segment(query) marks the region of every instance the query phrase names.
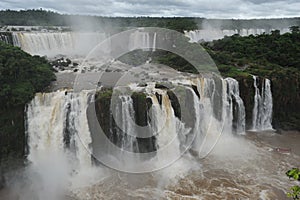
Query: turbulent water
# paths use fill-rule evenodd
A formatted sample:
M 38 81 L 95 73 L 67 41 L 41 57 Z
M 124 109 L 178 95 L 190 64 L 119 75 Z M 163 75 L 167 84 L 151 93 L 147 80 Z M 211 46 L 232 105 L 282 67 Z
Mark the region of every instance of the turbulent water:
M 66 149 L 76 156 L 75 156 L 79 165 L 83 167 L 91 165 L 91 159 L 86 147 L 82 146 L 82 140 L 87 143 L 91 143 L 91 138 L 89 134 L 80 134 L 83 133 L 89 133 L 89 129 L 85 111 L 87 109 L 89 98 L 88 92 L 82 92 L 77 94 L 65 91 L 51 93 L 37 94 L 27 108 L 27 123 L 28 143 L 30 151 L 28 158 L 33 164 L 38 163 L 45 155 L 54 153 L 60 155 L 64 153 Z

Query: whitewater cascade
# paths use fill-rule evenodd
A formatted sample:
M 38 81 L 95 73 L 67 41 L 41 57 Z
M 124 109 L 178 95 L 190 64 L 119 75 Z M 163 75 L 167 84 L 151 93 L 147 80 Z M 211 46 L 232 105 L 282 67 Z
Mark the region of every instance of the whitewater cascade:
M 126 95 L 122 95 L 118 97 L 118 101 L 113 109 L 114 114 L 114 118 L 117 124 L 117 125 L 121 128 L 117 130 L 118 142 L 117 142 L 120 146 L 121 149 L 126 150 L 132 152 L 138 152 L 138 146 L 136 138 L 128 135 L 124 133 L 131 133 L 135 131 L 132 123 L 129 123 L 129 119 L 133 119 L 132 120 L 131 122 L 135 120 L 135 117 L 133 105 L 133 101 L 131 97 Z
M 189 149 L 188 143 L 193 140 L 192 149 L 201 157 L 205 157 L 213 148 L 221 134 L 243 134 L 245 131 L 245 110 L 242 99 L 239 96 L 238 82 L 230 78 L 225 79 L 209 78 L 196 78 L 178 86 L 187 96 L 183 98 L 186 103 L 181 105 L 184 111 L 179 117 L 174 108 L 174 99 L 171 99 L 167 90 L 155 88 L 153 84 L 149 84 L 144 92 L 151 101 L 151 108 L 148 112 L 148 122 L 147 129 L 153 133 L 153 137 L 149 141 L 137 137 L 141 134 L 136 126 L 131 123 L 135 121 L 135 116 L 134 102 L 131 96 L 127 95 L 119 95 L 115 106 L 111 108 L 111 114 L 114 113 L 114 119 L 119 128 L 114 128 L 111 121 L 110 126 L 112 141 L 122 149 L 131 152 L 141 152 L 158 150 L 166 145 L 172 140 L 172 146 L 165 151 L 158 151 L 156 156 L 159 161 L 163 161 L 170 157 L 178 158 L 184 149 Z M 71 155 L 76 161 L 76 165 L 80 168 L 87 166 L 91 166 L 92 138 L 89 128 L 88 120 L 86 112 L 92 97 L 89 91 L 83 91 L 79 93 L 74 93 L 70 91 L 60 91 L 51 93 L 37 94 L 27 108 L 27 128 L 29 152 L 29 160 L 35 163 L 48 156 L 50 152 L 62 155 Z
M 272 118 L 273 102 L 271 88 L 271 81 L 268 79 L 264 79 L 264 81 L 262 81 L 262 85 L 260 90 L 258 82 L 258 77 L 254 76 L 253 75 L 255 92 L 254 101 L 253 113 L 252 124 L 252 130 L 258 130 L 256 131 L 267 130 L 272 130 Z
M 204 29 L 202 30 L 185 31 L 185 35 L 190 38 L 191 42 L 207 41 L 211 41 L 221 39 L 225 37 L 226 36 L 231 36 L 235 34 L 238 34 L 242 36 L 257 35 L 263 34 L 264 33 L 269 34 L 274 29 L 251 29 L 231 30 L 213 29 Z M 289 32 L 290 32 L 289 28 L 282 28 L 284 29 L 280 29 L 281 34 L 283 34 Z
M 90 97 L 89 93 L 85 91 L 77 94 L 66 91 L 57 91 L 59 92 L 46 93 L 42 94 L 40 93 L 36 94 L 35 98 L 27 106 L 27 127 L 29 154 L 28 158 L 33 164 L 37 164 L 43 159 L 51 157 L 51 155 L 55 157 L 64 155 L 66 151 L 73 156 L 80 167 L 91 166 L 91 160 L 88 147 L 81 144 L 91 142 L 91 138 L 89 132 L 89 128 L 86 116 L 86 111 Z
M 239 87 L 238 81 L 232 78 L 226 78 L 225 80 L 227 84 L 227 100 L 229 104 L 229 110 L 228 108 L 229 113 L 226 115 L 229 116 L 233 119 L 230 121 L 234 121 L 234 123 L 232 125 L 235 130 L 238 134 L 243 134 L 245 131 L 246 122 L 245 119 L 246 118 L 245 107 L 243 101 L 240 96 Z M 233 120 L 234 118 L 237 120 Z

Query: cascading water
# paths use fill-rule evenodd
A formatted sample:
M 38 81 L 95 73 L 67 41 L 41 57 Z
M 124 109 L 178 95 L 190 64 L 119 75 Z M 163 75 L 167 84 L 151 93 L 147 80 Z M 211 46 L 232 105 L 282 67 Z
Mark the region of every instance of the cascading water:
M 138 48 L 143 49 L 143 51 L 149 51 L 151 47 L 153 52 L 154 50 L 155 52 L 156 46 L 157 35 L 155 32 L 153 35 L 146 32 L 136 31 L 130 35 L 129 42 L 129 50 L 132 50 Z
M 268 79 L 266 79 L 262 82 L 261 91 L 258 84 L 258 79 L 255 75 L 254 77 L 253 75 L 255 92 L 254 101 L 253 113 L 252 122 L 252 130 L 260 131 L 263 130 L 272 130 L 272 118 L 273 102 L 271 88 L 271 81 Z
M 89 129 L 86 113 L 88 102 L 91 98 L 89 92 L 74 93 L 66 91 L 59 91 L 45 94 L 38 93 L 32 101 L 27 106 L 26 126 L 27 130 L 29 151 L 28 158 L 31 164 L 28 169 L 31 190 L 35 190 L 35 194 L 27 194 L 21 198 L 28 199 L 44 199 L 48 200 L 57 199 L 61 199 L 61 195 L 65 193 L 66 186 L 76 184 L 76 180 L 70 181 L 71 174 L 82 175 L 87 175 L 92 166 L 89 146 L 82 145 L 91 143 L 91 139 Z
M 96 32 L 92 33 L 76 32 L 54 32 L 50 33 L 36 32 L 13 32 L 13 45 L 20 47 L 25 51 L 31 54 L 36 55 L 34 54 L 40 55 L 55 56 L 59 54 L 74 55 L 85 55 L 97 45 L 105 39 L 106 39 L 106 33 L 100 33 Z
M 170 144 L 172 145 L 165 150 L 167 151 L 158 151 L 157 156 L 159 160 L 163 161 L 167 159 L 168 157 L 172 157 L 176 158 L 176 157 L 180 156 L 181 151 L 180 150 L 182 144 L 183 146 L 185 141 L 183 139 L 189 131 L 189 129 L 185 127 L 184 123 L 183 123 L 176 117 L 169 98 L 166 91 L 162 91 L 156 90 L 156 91 L 160 96 L 161 99 L 159 100 L 156 95 L 152 94 L 150 97 L 152 101 L 152 107 L 150 113 L 150 120 L 151 118 L 150 126 L 152 131 L 157 139 L 157 147 L 159 150 Z
M 203 29 L 201 30 L 186 31 L 185 34 L 185 35 L 190 38 L 191 42 L 198 42 L 202 40 L 207 41 L 211 41 L 221 39 L 225 37 L 226 36 L 231 36 L 235 34 L 238 34 L 242 36 L 257 35 L 264 34 L 262 33 L 267 33 L 267 34 L 271 33 L 272 29 L 246 29 L 236 30 L 238 29 L 232 30 L 231 30 L 211 29 Z M 290 32 L 289 28 L 281 28 L 280 30 L 281 34 L 283 34 L 289 32 Z
M 189 86 L 184 86 L 185 90 L 190 93 L 190 97 L 186 100 L 194 106 L 188 108 L 193 116 L 187 116 L 181 120 L 176 115 L 167 91 L 149 87 L 146 92 L 152 102 L 151 108 L 148 112 L 150 119 L 148 127 L 157 139 L 155 144 L 158 149 L 161 148 L 171 140 L 178 141 L 173 143 L 172 154 L 177 157 L 181 152 L 181 149 L 186 147 L 186 142 L 194 135 L 196 139 L 193 145 L 193 149 L 207 153 L 214 144 L 214 140 L 209 144 L 208 140 L 223 132 L 243 134 L 245 130 L 245 110 L 243 102 L 239 96 L 238 83 L 235 79 L 222 79 L 218 88 L 214 79 L 210 78 L 198 78 L 189 83 L 197 86 L 194 90 Z M 80 166 L 87 166 L 91 165 L 91 160 L 88 148 L 80 143 L 87 144 L 92 143 L 86 113 L 89 97 L 88 92 L 82 92 L 78 94 L 70 92 L 63 91 L 46 94 L 37 94 L 33 101 L 28 105 L 27 116 L 28 121 L 29 153 L 29 160 L 36 162 L 42 156 L 50 150 L 54 149 L 60 154 L 64 154 L 66 149 L 73 153 Z M 139 130 L 132 124 L 135 120 L 135 113 L 133 99 L 127 95 L 118 96 L 117 103 L 112 109 L 114 119 L 119 129 L 110 128 L 117 131 L 115 133 L 117 138 L 116 142 L 121 149 L 131 152 L 139 152 L 139 149 L 145 149 L 139 141 L 138 136 L 140 135 Z M 193 119 L 193 123 L 189 124 L 189 117 Z M 220 98 L 221 105 L 215 99 Z M 169 155 L 162 155 L 158 154 L 161 158 Z M 210 145 L 204 145 L 205 142 Z
M 25 51 L 33 55 L 45 55 L 51 57 L 59 55 L 78 56 L 85 56 L 95 47 L 102 42 L 107 38 L 107 34 L 98 32 L 84 33 L 86 32 L 12 32 L 12 41 L 14 46 L 20 47 Z M 152 51 L 155 51 L 156 47 L 156 41 L 157 33 L 151 34 L 145 32 L 137 31 L 130 35 L 129 42 L 129 50 L 137 47 L 142 48 L 145 52 L 152 48 Z M 107 51 L 109 51 L 111 47 L 107 47 Z M 1 39 L 5 40 L 5 38 L 1 36 Z
M 156 83 L 149 83 L 145 86 L 139 87 L 129 87 L 131 91 L 143 94 L 145 98 L 151 101 L 151 106 L 147 112 L 147 125 L 142 129 L 151 131 L 154 138 L 148 139 L 141 138 L 140 129 L 135 125 L 137 115 L 136 104 L 141 104 L 133 96 L 116 92 L 116 99 L 112 100 L 116 103 L 108 109 L 110 114 L 101 116 L 110 116 L 106 122 L 109 126 L 109 135 L 105 135 L 121 150 L 118 154 L 109 155 L 112 149 L 105 149 L 104 154 L 115 162 L 127 167 L 135 169 L 137 162 L 144 162 L 146 166 L 160 161 L 167 166 L 170 158 L 178 159 L 185 150 L 189 149 L 191 153 L 199 158 L 205 158 L 216 145 L 223 134 L 225 138 L 230 138 L 230 134 L 243 134 L 245 130 L 245 108 L 242 100 L 239 95 L 239 86 L 237 81 L 231 78 L 224 79 L 208 76 L 209 77 L 190 78 L 183 80 L 174 80 L 172 89 L 156 88 Z M 50 173 L 52 178 L 46 177 L 46 186 L 53 188 L 61 187 L 66 181 L 71 185 L 80 174 L 80 180 L 91 179 L 91 175 L 86 176 L 85 172 L 90 171 L 102 170 L 101 166 L 94 166 L 90 152 L 94 152 L 94 142 L 93 131 L 90 131 L 89 123 L 86 111 L 89 109 L 89 104 L 93 97 L 89 91 L 83 91 L 76 93 L 69 91 L 59 91 L 45 94 L 37 94 L 27 108 L 27 127 L 29 151 L 28 159 L 31 161 L 36 173 L 41 174 L 42 177 Z M 123 156 L 124 152 L 140 153 L 139 155 L 149 152 L 155 152 L 146 160 L 138 156 L 130 160 Z M 266 81 L 264 87 L 264 96 L 267 101 L 273 99 L 269 96 L 270 82 Z M 175 100 L 169 92 L 175 93 L 182 111 L 177 111 Z M 56 199 L 51 196 L 45 197 L 46 192 L 42 190 L 39 199 Z M 51 180 L 55 179 L 62 180 L 61 184 L 54 181 L 49 183 L 48 179 Z M 51 171 L 56 168 L 59 173 Z M 187 159 L 191 154 L 186 153 Z M 100 105 L 108 106 L 104 102 Z M 71 186 L 70 190 L 75 189 Z
M 114 118 L 117 124 L 120 128 L 121 129 L 117 131 L 118 140 L 120 140 L 116 143 L 120 144 L 121 149 L 132 152 L 138 152 L 138 144 L 136 138 L 132 136 L 127 134 L 127 133 L 131 133 L 135 131 L 132 123 L 134 120 L 134 114 L 133 101 L 131 97 L 129 96 L 123 95 L 118 97 L 118 101 L 114 109 Z
M 227 84 L 227 100 L 229 109 L 227 110 L 229 111 L 227 115 L 230 120 L 231 120 L 234 131 L 239 134 L 244 134 L 245 132 L 245 127 L 246 123 L 245 118 L 246 114 L 245 113 L 245 107 L 243 101 L 240 96 L 239 90 L 239 86 L 238 82 L 234 79 L 230 78 L 226 78 L 225 80 Z
M 80 166 L 91 166 L 91 160 L 88 148 L 82 145 L 82 141 L 86 144 L 91 142 L 90 134 L 86 116 L 86 112 L 89 96 L 88 92 L 82 92 L 77 94 L 65 91 L 42 94 L 38 93 L 27 108 L 27 126 L 29 153 L 28 159 L 33 163 L 38 163 L 39 160 L 45 158 L 49 154 L 54 152 L 59 155 L 63 155 L 67 146 L 71 153 L 75 154 L 76 159 Z
M 1 41 L 7 44 L 12 44 L 11 39 L 7 33 L 1 33 L 0 31 L 0 41 Z

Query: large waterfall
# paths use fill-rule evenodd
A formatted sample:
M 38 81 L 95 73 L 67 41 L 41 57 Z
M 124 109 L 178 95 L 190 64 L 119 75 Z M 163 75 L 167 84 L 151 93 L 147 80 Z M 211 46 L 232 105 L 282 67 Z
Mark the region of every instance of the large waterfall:
M 264 81 L 262 81 L 262 85 L 260 90 L 258 82 L 258 77 L 254 76 L 253 75 L 255 92 L 254 101 L 253 114 L 252 129 L 255 130 L 272 130 L 272 120 L 273 102 L 271 88 L 271 83 L 269 79 L 264 79 Z
M 245 108 L 242 100 L 239 95 L 238 81 L 230 78 L 225 79 L 213 78 L 196 78 L 183 83 L 176 86 L 175 93 L 179 99 L 180 108 L 174 108 L 174 98 L 171 99 L 168 90 L 155 88 L 153 84 L 149 84 L 144 92 L 148 99 L 151 99 L 151 107 L 148 111 L 147 125 L 145 130 L 152 132 L 154 138 L 148 141 L 142 140 L 140 136 L 144 134 L 135 126 L 135 106 L 132 97 L 128 95 L 119 95 L 115 105 L 111 109 L 112 116 L 118 128 L 116 129 L 111 121 L 109 124 L 110 136 L 113 142 L 122 149 L 131 152 L 145 152 L 163 148 L 171 141 L 173 141 L 172 146 L 165 151 L 158 151 L 157 158 L 162 161 L 170 157 L 176 157 L 180 155 L 184 149 L 187 149 L 190 142 L 195 138 L 191 148 L 198 153 L 200 157 L 205 157 L 212 149 L 217 142 L 220 135 L 225 134 L 241 134 L 245 133 Z M 50 93 L 38 94 L 27 107 L 27 127 L 29 150 L 29 160 L 36 163 L 51 153 L 55 153 L 60 155 L 72 155 L 75 159 L 79 167 L 91 165 L 92 139 L 87 116 L 87 110 L 89 103 L 93 98 L 89 91 L 83 91 L 79 93 L 74 93 L 70 91 L 60 91 Z M 186 94 L 182 98 L 180 94 Z M 182 109 L 179 113 L 177 109 Z

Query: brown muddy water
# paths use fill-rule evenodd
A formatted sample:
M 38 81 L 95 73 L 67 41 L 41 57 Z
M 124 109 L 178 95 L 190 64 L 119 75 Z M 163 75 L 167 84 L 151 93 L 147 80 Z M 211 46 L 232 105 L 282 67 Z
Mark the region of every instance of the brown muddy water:
M 105 199 L 160 199 L 191 200 L 202 199 L 206 200 L 223 199 L 233 200 L 236 199 L 281 200 L 288 199 L 285 194 L 289 188 L 297 183 L 290 180 L 285 175 L 286 171 L 294 167 L 300 167 L 300 132 L 286 132 L 279 134 L 272 132 L 248 132 L 245 136 L 233 137 L 224 134 L 211 154 L 204 159 L 198 159 L 195 157 L 187 154 L 168 168 L 156 172 L 145 174 L 128 174 L 105 169 L 96 174 L 92 178 L 99 177 L 98 181 L 88 184 L 86 178 L 74 180 L 74 184 L 69 186 L 65 194 L 63 199 L 88 200 Z M 22 194 L 23 190 L 19 191 L 13 188 L 0 190 L 0 200 L 27 199 Z M 289 149 L 289 151 L 277 151 L 276 148 L 285 149 Z
M 246 136 L 237 137 L 223 136 L 214 150 L 206 159 L 198 160 L 190 156 L 185 156 L 170 167 L 155 173 L 144 175 L 115 174 L 99 184 L 73 191 L 70 195 L 75 199 L 170 199 L 187 200 L 202 199 L 206 200 L 217 199 L 262 199 L 279 200 L 288 199 L 285 194 L 292 185 L 296 183 L 289 180 L 285 175 L 286 171 L 294 167 L 300 167 L 300 134 L 296 132 L 286 132 L 282 134 L 277 134 L 273 132 L 259 132 L 261 133 L 248 132 Z M 278 152 L 275 148 L 290 149 L 290 152 Z

